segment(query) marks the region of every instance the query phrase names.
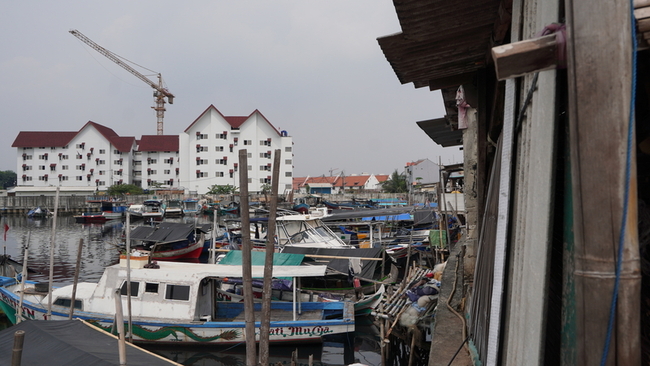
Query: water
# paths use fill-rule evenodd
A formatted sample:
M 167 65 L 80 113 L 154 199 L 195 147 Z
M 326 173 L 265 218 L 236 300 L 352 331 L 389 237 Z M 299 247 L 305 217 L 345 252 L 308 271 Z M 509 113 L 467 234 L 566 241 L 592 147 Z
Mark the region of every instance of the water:
M 77 224 L 73 216 L 61 216 L 57 218 L 54 252 L 53 281 L 56 286 L 73 284 L 79 242 L 84 241 L 79 276 L 79 282 L 95 282 L 99 280 L 105 267 L 115 264 L 119 261 L 118 242 L 122 235 L 124 224 L 120 221 L 110 221 L 104 224 Z M 291 346 L 270 346 L 270 360 L 272 365 L 279 363 L 290 365 L 292 351 L 298 350 L 298 365 L 307 365 L 309 356 L 313 355 L 313 366 L 345 365 L 357 362 L 370 366 L 381 365 L 380 337 L 378 329 L 369 318 L 357 318 L 356 332 L 350 336 L 327 339 L 323 344 Z M 3 242 L 3 253 L 20 262 L 24 262 L 24 249 L 29 245 L 28 267 L 40 273 L 30 275 L 28 279 L 38 281 L 48 281 L 50 270 L 50 245 L 52 238 L 53 218 L 30 219 L 22 215 L 2 217 L 2 228 L 5 223 L 9 227 Z M 211 365 L 245 365 L 246 355 L 245 346 L 225 348 L 205 347 L 196 348 L 150 347 L 152 351 L 184 365 L 206 366 Z M 390 342 L 392 356 L 387 365 L 408 365 L 408 352 L 400 343 Z M 211 218 L 199 216 L 198 223 L 211 223 Z M 0 329 L 8 326 L 5 318 L 0 320 Z M 173 219 L 177 221 L 186 221 L 189 219 Z

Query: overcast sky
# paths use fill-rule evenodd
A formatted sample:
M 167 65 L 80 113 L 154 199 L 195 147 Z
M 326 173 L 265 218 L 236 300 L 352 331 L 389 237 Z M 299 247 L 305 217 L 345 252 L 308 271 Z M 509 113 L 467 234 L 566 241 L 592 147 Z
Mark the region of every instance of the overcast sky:
M 75 28 L 103 47 L 137 64 L 161 73 L 168 88 L 176 97 L 173 105 L 166 105 L 163 133 L 176 135 L 183 131 L 211 104 L 226 116 L 247 116 L 257 108 L 275 127 L 288 131 L 294 142 L 294 176 L 367 173 L 386 174 L 402 170 L 406 163 L 425 158 L 445 164 L 463 162 L 460 148 L 443 148 L 436 144 L 417 126 L 416 122 L 444 116 L 441 94 L 408 84 L 401 85 L 378 45 L 377 38 L 401 31 L 392 0 L 254 1 L 84 1 L 5 1 L 0 17 L 0 115 L 3 131 L 0 135 L 0 170 L 16 170 L 16 150 L 10 146 L 20 131 L 78 131 L 88 120 L 105 125 L 121 136 L 155 135 L 156 125 L 152 88 L 67 32 Z M 135 67 L 155 81 L 155 73 Z

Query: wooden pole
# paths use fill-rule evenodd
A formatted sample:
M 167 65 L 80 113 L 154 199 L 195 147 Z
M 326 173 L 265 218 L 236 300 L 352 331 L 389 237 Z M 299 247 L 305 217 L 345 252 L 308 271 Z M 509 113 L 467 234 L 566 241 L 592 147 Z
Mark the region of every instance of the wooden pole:
M 131 280 L 130 276 L 131 270 L 131 263 L 130 228 L 130 214 L 127 210 L 126 215 L 126 221 L 125 244 L 126 249 L 127 273 L 127 306 L 128 328 L 128 336 L 129 342 L 132 342 L 132 314 L 131 291 Z M 152 260 L 150 256 L 149 261 Z
M 56 240 L 56 229 L 58 210 L 59 201 L 60 187 L 57 186 L 55 200 L 53 219 L 51 238 L 50 247 L 50 257 L 49 272 L 48 303 L 47 320 L 51 320 L 52 314 L 52 296 L 53 284 L 54 262 L 54 251 Z
M 80 238 L 78 246 L 77 258 L 76 261 L 74 278 L 73 285 L 72 293 L 70 303 L 69 317 L 68 318 L 70 321 L 73 317 L 74 311 L 74 306 L 76 299 L 76 293 L 78 282 L 80 270 L 80 265 L 82 253 L 83 245 L 83 238 Z
M 245 329 L 246 355 L 247 365 L 257 365 L 256 348 L 255 323 L 254 305 L 252 283 L 252 270 L 251 266 L 252 260 L 252 246 L 250 238 L 250 223 L 247 158 L 247 150 L 242 148 L 239 152 L 240 192 L 240 208 L 241 224 L 242 246 L 242 264 L 243 288 L 245 315 Z
M 16 325 L 22 320 L 22 309 L 24 298 L 24 294 L 25 284 L 27 280 L 28 274 L 28 260 L 29 246 L 31 234 L 31 229 L 28 233 L 27 244 L 25 248 L 24 256 L 23 261 L 23 267 L 21 279 L 21 290 L 18 308 L 16 310 Z
M 260 365 L 268 365 L 269 353 L 269 347 L 270 327 L 272 284 L 273 257 L 275 248 L 275 239 L 274 241 L 276 226 L 277 202 L 281 153 L 280 149 L 275 149 L 271 186 L 271 191 L 266 246 L 264 272 L 263 293 L 262 314 L 260 330 L 260 359 L 259 361 Z
M 22 358 L 22 354 L 24 341 L 25 331 L 19 330 L 14 333 L 14 341 L 12 353 L 12 357 L 11 366 L 21 366 Z
M 119 366 L 126 365 L 126 346 L 123 315 L 122 308 L 120 288 L 116 289 L 114 294 L 115 296 L 116 325 L 119 339 L 118 342 Z
M 566 12 L 569 96 L 569 139 L 573 202 L 574 266 L 571 274 L 575 281 L 575 302 L 571 305 L 576 315 L 576 340 L 575 365 L 599 365 L 606 346 L 609 350 L 605 365 L 641 365 L 640 296 L 641 289 L 640 262 L 637 227 L 637 205 L 636 162 L 633 125 L 629 125 L 631 106 L 632 65 L 636 30 L 632 31 L 631 3 L 627 1 L 581 1 L 569 0 L 564 3 Z M 617 275 L 620 280 L 617 303 L 612 303 Z M 608 326 L 611 310 L 615 310 L 615 322 L 611 332 Z M 616 271 L 619 249 L 622 244 L 621 271 Z M 618 240 L 623 229 L 625 233 L 623 240 Z M 563 354 L 568 350 L 563 343 Z M 627 221 L 621 220 L 627 212 Z

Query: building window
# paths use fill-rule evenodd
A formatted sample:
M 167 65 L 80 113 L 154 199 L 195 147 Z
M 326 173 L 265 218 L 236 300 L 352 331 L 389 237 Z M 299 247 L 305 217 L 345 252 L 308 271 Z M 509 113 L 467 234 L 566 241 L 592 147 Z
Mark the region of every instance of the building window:
M 260 154 L 260 158 L 271 158 L 271 154 L 270 154 L 267 152 L 263 152 L 261 153 Z
M 148 293 L 158 293 L 159 285 L 158 283 L 151 283 L 145 282 L 145 292 Z
M 164 169 L 164 174 L 171 174 L 171 170 L 170 169 L 166 169 L 165 171 Z
M 76 157 L 76 159 L 81 159 L 84 157 L 80 154 L 77 154 Z
M 223 133 L 221 134 L 216 134 L 216 138 L 219 139 L 227 139 L 227 134 L 223 134 Z
M 45 166 L 43 165 L 39 165 L 38 171 L 39 170 L 45 170 Z
M 118 150 L 116 149 L 112 151 L 114 152 L 112 153 L 120 155 L 122 153 Z
M 270 183 L 271 180 L 267 178 L 260 178 L 259 181 L 261 184 L 266 184 Z
M 223 177 L 224 175 L 224 173 L 222 172 L 215 172 L 215 176 L 218 177 Z
M 285 172 L 285 177 L 291 177 L 292 176 L 292 172 Z
M 201 165 L 208 164 L 208 160 L 206 159 L 198 159 L 196 160 L 197 164 L 197 165 Z
M 291 189 L 292 189 L 292 185 L 290 184 L 286 184 L 285 187 L 286 190 Z
M 39 155 L 38 159 L 43 160 L 48 160 L 48 155 L 46 154 L 42 154 L 44 155 Z
M 215 151 L 218 152 L 222 152 L 224 151 L 224 147 L 222 146 L 215 146 Z
M 164 162 L 166 164 L 173 164 L 174 159 L 172 158 L 168 158 L 170 159 L 165 159 Z
M 244 141 L 244 145 L 252 145 L 252 140 L 244 140 L 243 143 Z
M 106 150 L 104 149 L 99 149 L 99 154 L 105 154 L 106 152 Z
M 285 162 L 286 165 L 290 165 L 292 164 L 292 160 L 290 159 L 286 159 Z
M 252 165 L 248 165 L 248 170 L 251 171 L 252 171 Z
M 223 165 L 227 165 L 227 159 L 216 159 L 215 162 L 215 164 Z
M 76 176 L 76 180 L 78 181 L 82 181 L 83 180 L 83 176 Z
M 285 152 L 291 152 L 292 151 L 292 147 L 285 147 Z
M 208 137 L 208 135 L 206 134 L 197 134 L 196 136 L 197 140 L 207 139 Z
M 105 175 L 105 171 L 101 170 L 97 173 L 100 175 Z
M 105 160 L 97 160 L 97 164 L 102 165 L 106 164 L 105 163 Z
M 68 181 L 68 176 L 62 176 L 60 177 L 62 181 Z
M 69 158 L 69 156 L 67 155 L 62 155 L 61 158 L 63 160 L 68 160 Z
M 271 167 L 267 165 L 261 165 L 260 167 L 260 171 L 270 171 L 271 169 Z
M 24 178 L 26 179 L 24 180 L 28 181 L 32 181 L 32 177 L 30 176 L 28 176 Z
M 260 140 L 260 146 L 271 146 L 271 141 L 267 140 Z
M 100 186 L 105 186 L 105 181 L 99 181 L 98 184 Z
M 74 146 L 78 149 L 84 149 L 85 145 L 85 143 L 79 143 L 81 144 L 77 144 Z
M 62 165 L 62 170 L 68 170 L 68 168 L 69 170 L 68 165 Z

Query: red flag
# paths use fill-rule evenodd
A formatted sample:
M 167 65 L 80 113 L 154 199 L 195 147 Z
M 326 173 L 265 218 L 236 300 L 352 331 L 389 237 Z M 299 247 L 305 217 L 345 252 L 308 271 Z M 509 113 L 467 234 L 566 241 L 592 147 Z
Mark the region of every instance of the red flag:
M 9 231 L 9 227 L 5 222 L 4 227 L 4 241 L 6 241 L 7 233 L 8 229 Z

